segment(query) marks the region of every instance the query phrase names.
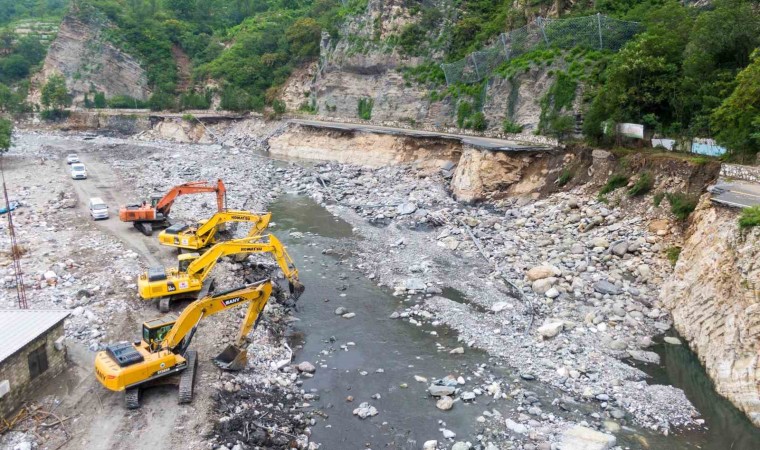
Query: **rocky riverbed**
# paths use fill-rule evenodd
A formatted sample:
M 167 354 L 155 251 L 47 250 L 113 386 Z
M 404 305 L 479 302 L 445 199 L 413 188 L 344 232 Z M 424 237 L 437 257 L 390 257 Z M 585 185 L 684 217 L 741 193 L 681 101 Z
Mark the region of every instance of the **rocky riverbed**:
M 673 269 L 665 253 L 680 240 L 681 227 L 663 207 L 655 207 L 650 199 L 629 199 L 623 189 L 601 198 L 596 187 L 584 185 L 543 198 L 531 195 L 472 206 L 456 202 L 447 189 L 452 167 L 439 170 L 410 165 L 376 168 L 330 163 L 305 166 L 269 159 L 260 149 L 107 138 L 57 137 L 28 133 L 21 136 L 15 154 L 54 162 L 72 141 L 99 161 L 95 167 L 113 171 L 123 201 L 141 199 L 187 180 L 223 178 L 228 188 L 228 207 L 262 211 L 285 192 L 310 197 L 353 227 L 353 243 L 320 244 L 322 255 L 335 256 L 396 297 L 399 306 L 386 317 L 423 330 L 434 339 L 443 328 L 454 331 L 459 343 L 438 346 L 438 351 L 453 354 L 479 349 L 490 355 L 482 367 L 472 367 L 457 374 L 440 372 L 419 380 L 408 374 L 408 380 L 424 384 L 433 402 L 426 407 L 448 410 L 489 403 L 470 418 L 478 431 L 464 437 L 443 426 L 424 443 L 424 448 L 611 448 L 616 445 L 633 446 L 623 435 L 645 430 L 659 434 L 702 427 L 700 416 L 679 388 L 646 383 L 647 375 L 630 362 L 658 365 L 659 356 L 650 348 L 673 323 L 658 299 L 660 288 Z M 48 187 L 28 174 L 20 200 L 34 206 L 20 228 L 31 227 L 51 240 L 85 250 L 75 254 L 56 252 L 54 260 L 37 249 L 25 267 L 36 274 L 28 288 L 40 291 L 42 304 L 66 307 L 77 313 L 66 324 L 67 336 L 93 349 L 124 334 L 110 323 L 127 308 L 141 316 L 145 306 L 134 302 L 134 276 L 155 260 L 169 265 L 174 256 L 151 247 L 142 253 L 112 233 L 81 232 L 98 229 L 75 214 L 69 188 L 48 206 Z M 324 369 L 315 359 L 297 367 L 283 337 L 293 317 L 274 300 L 267 309 L 266 322 L 254 334 L 250 369 L 238 375 L 206 373 L 208 412 L 216 420 L 199 439 L 215 448 L 315 448 L 319 443 L 308 439 L 321 417 L 311 406 L 321 393 L 303 388 L 304 383 Z M 217 266 L 217 281 L 223 289 L 274 267 L 267 259 L 250 257 L 242 264 L 226 261 Z M 174 221 L 193 221 L 211 214 L 212 198 L 202 201 L 178 201 L 173 211 Z M 367 398 L 353 405 L 354 420 L 373 420 L 383 400 Z M 235 325 L 218 321 L 207 324 L 233 336 Z M 220 349 L 228 340 L 203 342 L 202 350 Z M 260 139 L 229 135 L 226 141 L 258 143 Z M 287 238 L 309 242 L 309 233 L 292 232 Z M 55 210 L 68 215 L 45 228 Z M 364 311 L 346 310 L 337 315 L 347 320 Z M 12 289 L 0 300 L 12 307 Z

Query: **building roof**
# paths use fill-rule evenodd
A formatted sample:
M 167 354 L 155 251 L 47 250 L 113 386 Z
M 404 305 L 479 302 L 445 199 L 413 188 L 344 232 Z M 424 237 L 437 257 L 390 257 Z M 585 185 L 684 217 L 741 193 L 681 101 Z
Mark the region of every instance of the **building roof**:
M 11 356 L 28 344 L 61 322 L 69 315 L 69 311 L 65 310 L 29 310 L 17 309 L 7 310 L 0 310 L 0 363 Z

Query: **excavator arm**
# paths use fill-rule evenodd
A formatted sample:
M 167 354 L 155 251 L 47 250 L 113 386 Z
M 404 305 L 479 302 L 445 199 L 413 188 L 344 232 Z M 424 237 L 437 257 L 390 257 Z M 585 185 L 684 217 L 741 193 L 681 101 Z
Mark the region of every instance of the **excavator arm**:
M 178 196 L 189 194 L 212 192 L 216 192 L 217 196 L 218 211 L 224 211 L 226 189 L 222 180 L 218 179 L 216 185 L 205 182 L 191 182 L 173 187 L 166 195 L 159 200 L 155 207 L 156 211 L 168 216 L 172 206 Z
M 184 353 L 184 351 L 177 351 L 181 345 L 186 349 L 199 322 L 203 319 L 223 311 L 237 307 L 247 303 L 249 305 L 247 313 L 239 331 L 235 344 L 239 346 L 244 343 L 248 334 L 263 310 L 271 294 L 272 285 L 270 280 L 265 280 L 211 296 L 207 296 L 192 303 L 184 309 L 163 341 L 162 346 L 178 353 Z
M 233 254 L 264 253 L 271 253 L 291 285 L 291 293 L 297 299 L 303 291 L 303 287 L 298 280 L 298 273 L 293 261 L 282 244 L 274 235 L 270 234 L 267 242 L 262 242 L 260 236 L 246 238 L 228 241 L 216 244 L 188 265 L 187 271 L 188 275 L 197 277 L 203 282 L 221 257 Z
M 249 222 L 253 224 L 248 236 L 251 237 L 260 235 L 262 231 L 266 229 L 271 219 L 271 213 L 261 213 L 259 214 L 246 211 L 234 210 L 228 210 L 215 213 L 209 220 L 199 226 L 195 234 L 198 236 L 204 236 L 211 232 L 220 224 L 230 222 Z

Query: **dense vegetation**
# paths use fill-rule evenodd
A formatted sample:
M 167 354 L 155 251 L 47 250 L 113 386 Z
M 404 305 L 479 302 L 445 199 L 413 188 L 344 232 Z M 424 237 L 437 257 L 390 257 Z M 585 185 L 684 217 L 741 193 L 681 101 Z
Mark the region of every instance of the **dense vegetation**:
M 69 0 L 0 0 L 0 27 L 15 21 L 23 19 L 34 19 L 36 20 L 50 18 L 57 18 L 61 16 Z
M 146 67 L 150 85 L 155 93 L 148 103 L 154 109 L 176 108 L 185 109 L 209 107 L 210 94 L 205 85 L 208 80 L 218 81 L 222 108 L 233 110 L 260 109 L 275 101 L 277 88 L 282 85 L 297 64 L 317 57 L 322 31 L 336 34 L 339 20 L 354 1 L 344 6 L 342 0 L 204 0 L 78 0 L 79 14 L 86 20 L 107 19 L 118 26 L 109 37 L 114 43 L 139 57 Z M 191 71 L 189 80 L 177 68 L 176 59 L 177 53 L 187 54 L 193 66 L 181 69 Z

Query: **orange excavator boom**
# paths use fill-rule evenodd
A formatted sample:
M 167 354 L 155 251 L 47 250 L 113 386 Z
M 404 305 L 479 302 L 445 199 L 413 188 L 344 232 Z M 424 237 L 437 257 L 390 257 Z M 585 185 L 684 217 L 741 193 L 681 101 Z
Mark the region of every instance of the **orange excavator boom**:
M 120 220 L 124 222 L 132 222 L 135 227 L 146 236 L 150 236 L 154 228 L 165 228 L 171 225 L 167 217 L 174 202 L 180 195 L 211 192 L 216 192 L 218 211 L 221 212 L 225 210 L 225 203 L 226 189 L 222 180 L 218 179 L 216 184 L 200 181 L 186 183 L 174 187 L 165 195 L 156 201 L 155 197 L 151 198 L 151 203 L 146 202 L 121 207 L 119 213 Z
M 216 185 L 205 182 L 191 182 L 173 187 L 156 205 L 156 210 L 167 217 L 174 202 L 178 196 L 188 194 L 212 192 L 216 192 L 217 196 L 218 212 L 224 211 L 226 189 L 222 180 L 218 178 Z

